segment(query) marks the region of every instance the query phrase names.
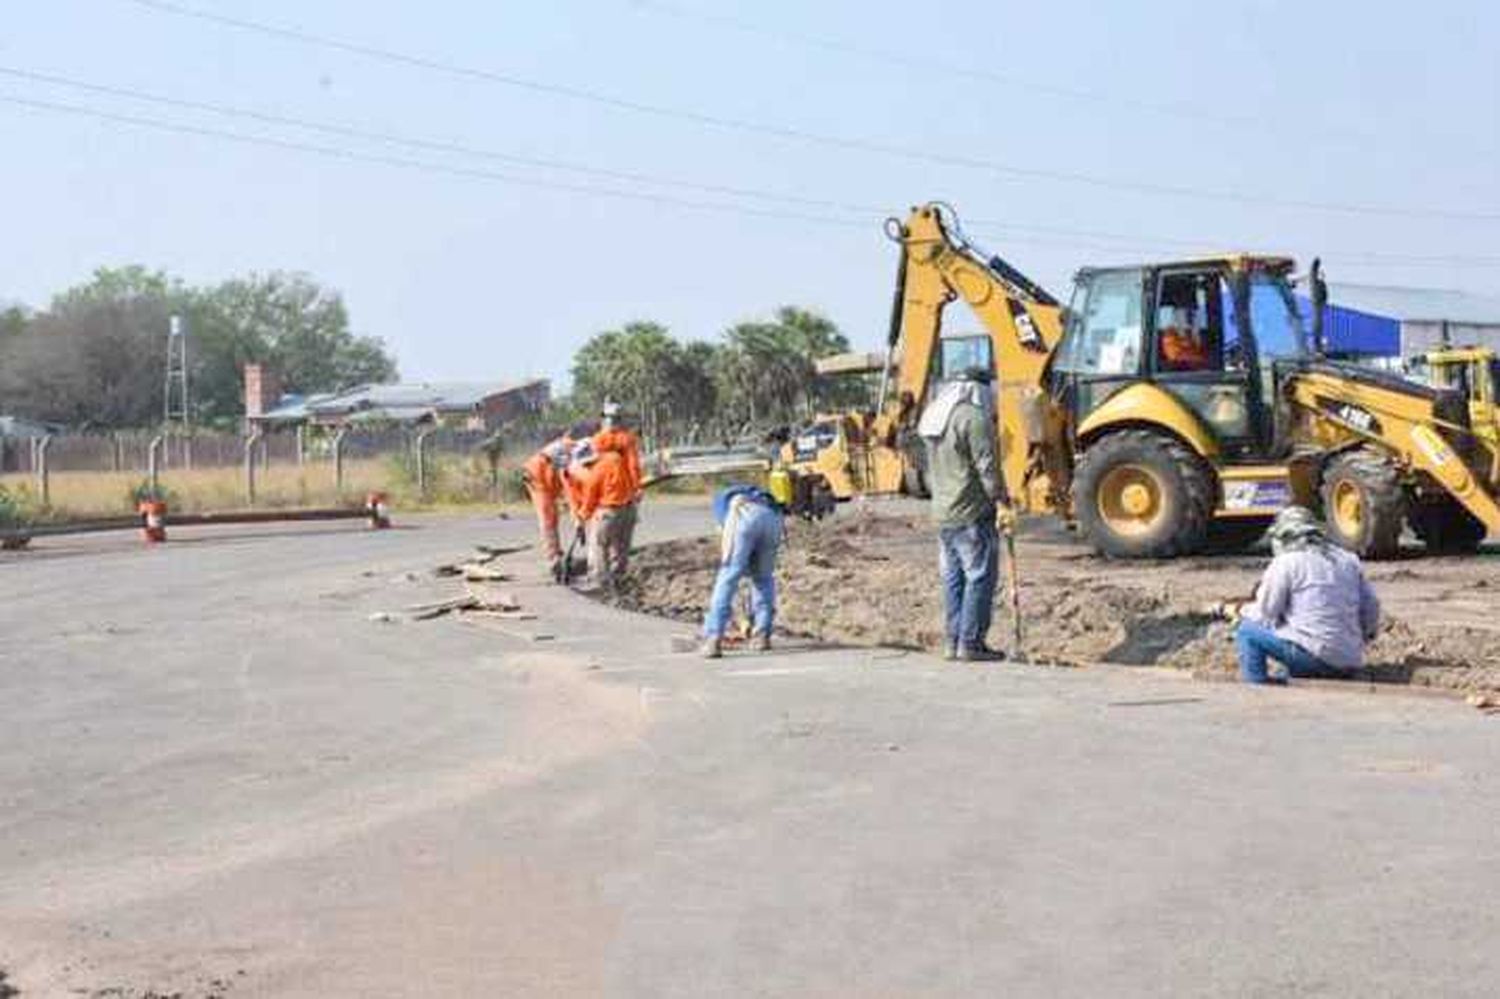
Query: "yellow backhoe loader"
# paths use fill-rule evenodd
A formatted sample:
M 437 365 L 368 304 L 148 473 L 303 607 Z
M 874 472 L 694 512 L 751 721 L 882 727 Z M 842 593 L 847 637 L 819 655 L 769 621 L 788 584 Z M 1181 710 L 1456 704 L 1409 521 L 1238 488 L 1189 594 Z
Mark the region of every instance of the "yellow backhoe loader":
M 1500 533 L 1495 456 L 1476 434 L 1468 402 L 1454 391 L 1323 358 L 1319 348 L 1324 287 L 1316 263 L 1310 276 L 1316 309 L 1310 341 L 1293 298 L 1290 258 L 1240 253 L 1136 266 L 1082 269 L 1067 309 L 1004 260 L 980 252 L 963 234 L 951 208 L 933 202 L 887 224 L 887 234 L 900 245 L 896 292 L 879 404 L 875 411 L 820 417 L 790 440 L 782 458 L 792 473 L 820 480 L 840 499 L 859 493 L 925 492 L 923 452 L 913 433 L 917 417 L 935 385 L 959 367 L 993 365 L 1002 472 L 1017 511 L 1061 514 L 1075 524 L 1103 555 L 1166 558 L 1256 538 L 1274 512 L 1293 500 L 1322 509 L 1338 541 L 1367 557 L 1391 556 L 1407 520 L 1429 546 L 1447 551 L 1475 547 L 1486 533 Z M 985 331 L 965 337 L 942 334 L 944 310 L 961 298 Z

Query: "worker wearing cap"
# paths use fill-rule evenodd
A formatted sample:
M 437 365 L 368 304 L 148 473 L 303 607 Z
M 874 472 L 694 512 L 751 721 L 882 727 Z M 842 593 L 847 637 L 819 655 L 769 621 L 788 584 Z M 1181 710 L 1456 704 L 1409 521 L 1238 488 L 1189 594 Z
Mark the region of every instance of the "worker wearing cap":
M 555 576 L 562 556 L 558 527 L 558 506 L 564 492 L 563 474 L 571 456 L 573 441 L 564 433 L 555 437 L 527 459 L 523 466 L 523 478 L 537 514 L 543 552 Z
M 586 469 L 579 512 L 588 529 L 588 559 L 593 585 L 608 590 L 628 568 L 628 559 L 636 516 L 635 502 L 639 487 L 632 475 L 619 439 L 596 435 L 583 462 Z
M 632 484 L 635 501 L 640 498 L 643 481 L 640 447 L 640 443 L 636 434 L 623 424 L 620 403 L 609 401 L 602 406 L 600 428 L 593 438 L 595 448 L 601 453 L 612 450 L 621 454 L 627 475 Z
M 917 431 L 926 443 L 932 513 L 939 532 L 939 566 L 944 590 L 946 658 L 967 661 L 1003 660 L 1004 654 L 986 644 L 998 582 L 999 526 L 1001 517 L 1009 517 L 1008 499 L 999 473 L 991 370 L 975 366 L 942 387 L 920 417 Z
M 1268 533 L 1274 556 L 1258 585 L 1254 601 L 1242 608 L 1235 638 L 1242 680 L 1255 684 L 1285 684 L 1288 677 L 1342 677 L 1363 665 L 1363 645 L 1375 637 L 1380 621 L 1380 605 L 1356 556 L 1330 542 L 1322 523 L 1305 507 L 1289 506 L 1280 512 Z M 1267 660 L 1279 661 L 1286 669 L 1286 676 L 1269 675 Z
M 626 571 L 635 528 L 638 520 L 638 504 L 642 494 L 643 484 L 640 444 L 637 435 L 624 424 L 619 403 L 607 400 L 602 407 L 599 428 L 591 440 L 601 462 L 600 470 L 608 469 L 599 482 L 599 498 L 589 518 L 592 539 L 594 521 L 598 522 L 600 539 L 598 547 L 590 544 L 591 571 L 594 564 L 596 551 L 609 561 L 602 574 L 595 570 L 595 580 L 601 582 L 611 581 Z
M 741 579 L 748 575 L 752 585 L 752 621 L 753 647 L 758 651 L 769 651 L 776 607 L 774 569 L 784 529 L 782 507 L 770 493 L 754 486 L 734 485 L 720 491 L 714 498 L 714 515 L 721 528 L 721 562 L 703 625 L 703 656 L 718 659 L 722 654 L 722 640 L 730 620 L 733 601 Z

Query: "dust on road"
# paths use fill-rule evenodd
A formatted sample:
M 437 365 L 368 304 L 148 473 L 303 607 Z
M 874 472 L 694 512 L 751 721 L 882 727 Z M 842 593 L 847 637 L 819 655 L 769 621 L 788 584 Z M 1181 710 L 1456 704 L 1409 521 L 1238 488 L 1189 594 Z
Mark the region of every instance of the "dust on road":
M 1046 522 L 1026 523 L 1020 541 L 1025 651 L 1034 661 L 1070 664 L 1097 662 L 1168 666 L 1210 675 L 1233 673 L 1235 666 L 1229 626 L 1205 610 L 1212 603 L 1247 599 L 1268 559 L 1266 552 L 1143 563 L 1110 561 L 1097 557 L 1066 532 Z M 939 651 L 942 643 L 941 594 L 936 577 L 936 530 L 923 518 L 855 508 L 818 524 L 791 522 L 778 569 L 779 627 L 787 632 L 839 644 L 891 646 Z M 1410 558 L 1366 567 L 1388 612 L 1381 633 L 1367 650 L 1368 666 L 1361 678 L 1459 690 L 1500 690 L 1500 601 L 1500 559 L 1493 550 L 1471 558 Z M 718 539 L 703 537 L 644 547 L 615 600 L 623 607 L 689 622 L 700 621 L 717 566 Z M 996 610 L 996 641 L 1003 633 L 1006 610 L 1002 597 Z

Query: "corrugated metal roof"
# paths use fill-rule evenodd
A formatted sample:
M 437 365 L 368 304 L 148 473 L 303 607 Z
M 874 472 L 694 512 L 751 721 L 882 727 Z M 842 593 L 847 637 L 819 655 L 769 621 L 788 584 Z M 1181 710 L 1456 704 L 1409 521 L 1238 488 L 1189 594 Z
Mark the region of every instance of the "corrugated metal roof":
M 393 418 L 412 418 L 428 412 L 449 413 L 473 410 L 489 398 L 545 384 L 546 380 L 538 378 L 509 382 L 473 383 L 459 382 L 433 382 L 365 385 L 341 392 L 315 395 L 288 401 L 265 414 L 265 419 L 275 421 L 298 420 L 314 417 L 327 417 L 360 412 L 374 412 Z
M 1377 316 L 1404 321 L 1443 321 L 1487 325 L 1500 325 L 1500 298 L 1489 297 L 1465 291 L 1446 289 L 1428 289 L 1329 282 L 1329 300 L 1333 304 Z

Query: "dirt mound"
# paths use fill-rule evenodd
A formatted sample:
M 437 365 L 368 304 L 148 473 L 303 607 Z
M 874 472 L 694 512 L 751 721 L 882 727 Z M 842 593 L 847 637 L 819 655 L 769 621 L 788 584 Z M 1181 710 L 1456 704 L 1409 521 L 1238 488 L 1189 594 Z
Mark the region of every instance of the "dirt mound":
M 1265 565 L 1265 556 L 1202 557 L 1155 563 L 1112 562 L 1094 556 L 1061 529 L 1029 524 L 1021 537 L 1023 644 L 1032 660 L 1065 664 L 1096 662 L 1166 666 L 1206 673 L 1232 673 L 1236 667 L 1229 625 L 1207 611 L 1213 602 L 1246 600 Z M 780 630 L 833 643 L 941 650 L 943 631 L 935 529 L 923 519 L 862 511 L 850 511 L 818 524 L 791 522 L 778 569 Z M 1468 560 L 1414 560 L 1396 570 L 1371 570 L 1378 592 L 1425 606 L 1420 620 L 1391 614 L 1369 652 L 1368 679 L 1467 690 L 1500 690 L 1500 633 L 1456 624 L 1425 612 L 1428 586 L 1435 602 L 1459 589 L 1482 590 L 1495 568 Z M 717 567 L 718 539 L 697 537 L 643 548 L 615 600 L 627 608 L 695 623 L 701 619 Z M 997 608 L 992 639 L 1000 645 L 1010 626 L 1004 599 Z M 741 618 L 748 619 L 748 594 L 743 592 Z

